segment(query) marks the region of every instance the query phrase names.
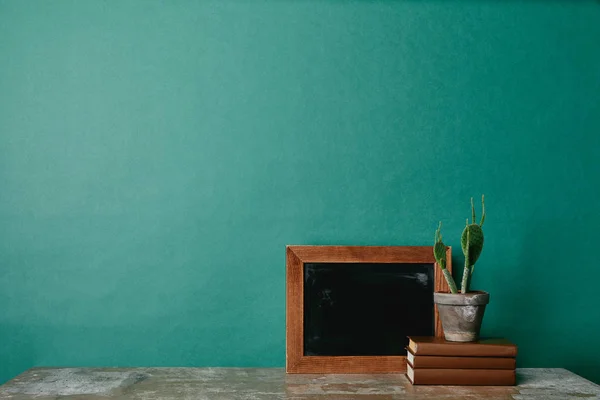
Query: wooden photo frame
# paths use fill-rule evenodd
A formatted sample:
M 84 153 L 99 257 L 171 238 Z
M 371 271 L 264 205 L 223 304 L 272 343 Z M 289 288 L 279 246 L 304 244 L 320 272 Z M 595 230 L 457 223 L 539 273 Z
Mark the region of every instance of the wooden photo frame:
M 432 246 L 286 246 L 286 373 L 401 373 L 406 371 L 405 355 L 313 355 L 305 353 L 305 269 L 317 265 L 342 264 L 334 267 L 338 271 L 344 271 L 344 266 L 357 267 L 353 264 L 369 264 L 369 267 L 378 267 L 378 264 L 392 264 L 381 268 L 401 267 L 407 264 L 431 264 L 433 268 L 433 292 L 450 292 L 441 270 L 435 263 Z M 433 293 L 430 300 L 433 307 L 433 328 L 435 336 L 444 337 L 437 309 L 433 304 Z M 452 272 L 451 257 L 451 247 L 447 247 L 448 270 Z M 398 310 L 398 318 L 402 318 L 401 310 Z

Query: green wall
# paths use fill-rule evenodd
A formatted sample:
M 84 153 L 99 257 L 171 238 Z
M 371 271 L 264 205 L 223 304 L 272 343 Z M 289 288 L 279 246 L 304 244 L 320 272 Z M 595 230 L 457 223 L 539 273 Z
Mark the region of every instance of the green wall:
M 600 383 L 597 242 L 600 223 L 600 3 L 594 1 L 425 0 L 421 1 L 298 0 L 216 1 L 0 1 L 0 383 L 32 366 L 283 366 L 285 350 L 285 244 L 431 245 L 438 220 L 444 221 L 444 238 L 455 248 L 469 210 L 469 197 L 487 194 L 486 246 L 475 272 L 473 287 L 492 293 L 483 333 L 508 337 L 520 344 L 519 366 L 566 367 Z

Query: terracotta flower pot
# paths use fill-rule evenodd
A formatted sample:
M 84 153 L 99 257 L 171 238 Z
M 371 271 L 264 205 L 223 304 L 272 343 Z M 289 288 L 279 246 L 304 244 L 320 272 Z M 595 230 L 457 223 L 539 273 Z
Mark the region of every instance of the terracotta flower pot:
M 486 306 L 489 302 L 489 293 L 481 291 L 475 291 L 464 294 L 438 293 L 434 293 L 434 303 L 437 305 L 446 340 L 458 342 L 469 342 L 478 340 L 482 322 Z

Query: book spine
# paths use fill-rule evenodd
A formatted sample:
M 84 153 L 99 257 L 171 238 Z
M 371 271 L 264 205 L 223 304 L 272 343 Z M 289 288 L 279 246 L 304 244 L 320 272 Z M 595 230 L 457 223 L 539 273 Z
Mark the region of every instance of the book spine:
M 468 345 L 463 343 L 458 344 L 446 343 L 442 344 L 434 343 L 418 343 L 414 345 L 414 351 L 415 355 L 446 356 L 477 357 L 497 357 L 514 358 L 517 354 L 517 350 L 516 346 L 493 345 L 485 345 L 473 343 Z
M 515 370 L 487 370 L 465 369 L 412 369 L 409 365 L 407 371 L 407 375 L 412 383 L 416 385 L 460 385 L 483 386 L 511 386 L 516 384 L 516 375 Z
M 414 356 L 408 355 L 407 358 L 416 369 L 423 368 L 434 368 L 443 369 L 447 368 L 462 369 L 499 369 L 512 370 L 516 368 L 516 362 L 515 358 L 487 357 L 477 357 L 423 356 Z

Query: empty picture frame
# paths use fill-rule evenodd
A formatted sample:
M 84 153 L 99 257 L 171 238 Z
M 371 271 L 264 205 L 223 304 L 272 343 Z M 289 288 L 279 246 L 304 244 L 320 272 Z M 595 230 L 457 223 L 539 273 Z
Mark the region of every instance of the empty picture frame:
M 449 292 L 448 286 L 441 271 L 436 265 L 432 246 L 286 246 L 286 373 L 400 373 L 406 370 L 406 353 L 407 335 L 420 336 L 432 335 L 443 336 L 442 327 L 433 299 L 433 292 Z M 447 268 L 451 271 L 451 248 L 447 247 Z

